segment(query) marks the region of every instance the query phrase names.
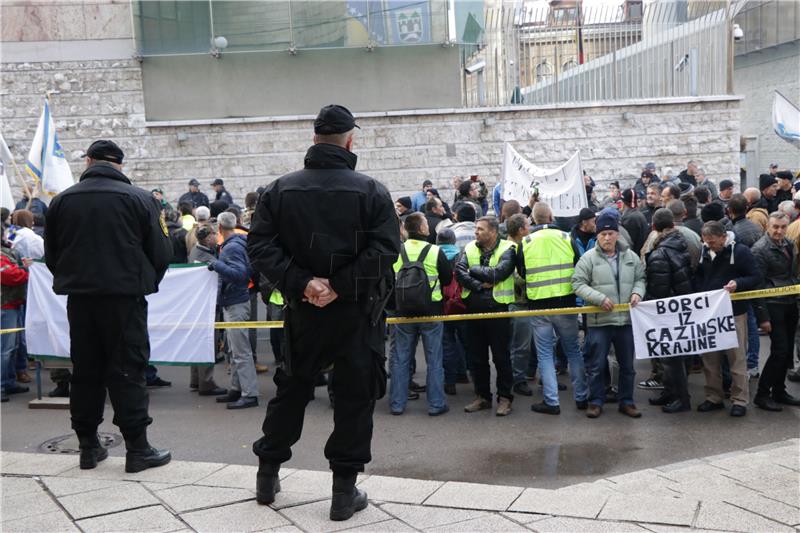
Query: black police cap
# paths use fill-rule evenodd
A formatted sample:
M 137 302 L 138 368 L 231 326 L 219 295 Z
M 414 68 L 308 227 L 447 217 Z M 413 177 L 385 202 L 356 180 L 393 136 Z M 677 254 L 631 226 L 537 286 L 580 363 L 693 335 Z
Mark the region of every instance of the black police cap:
M 85 152 L 84 157 L 88 157 L 92 159 L 107 161 L 119 164 L 122 164 L 124 156 L 124 152 L 113 141 L 107 140 L 98 140 L 93 142 Z
M 355 120 L 351 112 L 343 106 L 332 104 L 322 108 L 314 121 L 314 133 L 323 135 L 344 133 L 356 128 L 360 128 L 355 122 Z

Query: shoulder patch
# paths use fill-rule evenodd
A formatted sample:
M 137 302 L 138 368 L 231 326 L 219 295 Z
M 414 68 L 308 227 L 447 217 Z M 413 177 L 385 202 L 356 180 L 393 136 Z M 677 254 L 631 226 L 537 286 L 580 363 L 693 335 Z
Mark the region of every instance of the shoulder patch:
M 165 215 L 163 211 L 161 211 L 161 213 L 159 217 L 159 221 L 162 231 L 165 236 L 169 236 L 167 225 L 166 227 L 165 219 Z

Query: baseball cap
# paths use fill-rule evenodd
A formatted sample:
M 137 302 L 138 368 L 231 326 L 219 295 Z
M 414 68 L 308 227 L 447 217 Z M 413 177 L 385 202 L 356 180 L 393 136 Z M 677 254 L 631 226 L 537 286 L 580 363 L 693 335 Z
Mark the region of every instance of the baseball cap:
M 210 184 L 213 186 L 220 185 L 224 185 L 224 181 L 222 179 L 218 178 L 217 178 Z
M 588 220 L 590 220 L 596 217 L 596 213 L 590 209 L 588 208 L 582 208 L 579 213 L 579 221 L 582 222 Z
M 188 184 L 190 186 L 198 186 L 198 188 L 200 184 L 198 180 L 194 178 L 191 178 Z
M 783 179 L 792 181 L 794 177 L 793 176 L 790 170 L 782 170 L 782 171 L 778 171 L 775 176 L 778 179 Z
M 770 169 L 774 169 L 778 168 L 778 164 L 773 162 L 769 166 Z
M 354 128 L 360 128 L 356 123 L 352 114 L 346 107 L 339 105 L 333 104 L 324 107 L 320 110 L 314 122 L 314 134 L 336 134 L 348 132 Z
M 160 187 L 156 187 L 151 190 L 151 193 L 156 193 L 156 192 L 163 195 L 163 191 Z
M 92 159 L 105 161 L 122 164 L 124 156 L 124 152 L 113 141 L 107 140 L 97 140 L 91 144 L 83 155 L 83 157 L 88 157 Z

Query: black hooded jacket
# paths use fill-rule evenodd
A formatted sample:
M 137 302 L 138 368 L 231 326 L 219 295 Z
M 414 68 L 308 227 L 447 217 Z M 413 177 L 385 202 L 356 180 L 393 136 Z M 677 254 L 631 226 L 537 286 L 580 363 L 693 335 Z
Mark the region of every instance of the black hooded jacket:
M 692 279 L 691 262 L 686 241 L 679 231 L 674 230 L 660 236 L 654 244 L 654 249 L 646 255 L 647 299 L 657 299 L 688 294 L 692 292 Z
M 68 188 L 53 199 L 46 214 L 45 241 L 46 264 L 54 276 L 54 290 L 56 294 L 89 295 L 139 296 L 157 292 L 158 286 L 166 271 L 173 253 L 166 226 L 161 218 L 160 205 L 150 193 L 132 185 L 128 178 L 109 163 L 98 162 L 84 170 L 78 183 Z

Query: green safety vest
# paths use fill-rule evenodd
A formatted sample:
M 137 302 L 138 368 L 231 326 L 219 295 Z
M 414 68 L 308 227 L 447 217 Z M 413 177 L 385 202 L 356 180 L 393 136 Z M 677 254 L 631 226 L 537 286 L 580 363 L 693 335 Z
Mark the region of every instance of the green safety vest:
M 428 281 L 431 288 L 431 298 L 433 302 L 441 302 L 443 299 L 439 277 L 438 267 L 439 247 L 435 245 L 431 244 L 427 254 L 423 262 L 424 269 L 428 277 Z M 403 245 L 406 251 L 409 261 L 413 262 L 418 258 L 422 250 L 431 243 L 414 239 L 408 239 Z M 394 270 L 396 274 L 404 264 L 400 255 L 394 265 Z
M 501 304 L 509 304 L 514 302 L 514 288 L 513 275 L 511 275 L 493 286 L 493 297 L 495 301 Z M 467 261 L 468 267 L 473 266 L 480 265 L 481 251 L 477 245 L 477 241 L 472 241 L 466 245 L 464 251 Z M 489 263 L 489 267 L 496 267 L 503 253 L 514 246 L 514 243 L 506 240 L 500 240 L 491 257 Z M 462 292 L 462 299 L 466 299 L 472 292 L 463 287 Z
M 284 300 L 282 295 L 279 290 L 275 289 L 271 293 L 269 300 L 269 303 L 274 304 L 280 306 L 284 306 Z
M 547 228 L 535 232 L 527 236 L 523 241 L 522 246 L 525 268 L 526 293 L 529 300 L 537 300 L 551 298 L 573 294 L 572 277 L 574 270 L 574 252 L 569 234 L 553 228 Z

